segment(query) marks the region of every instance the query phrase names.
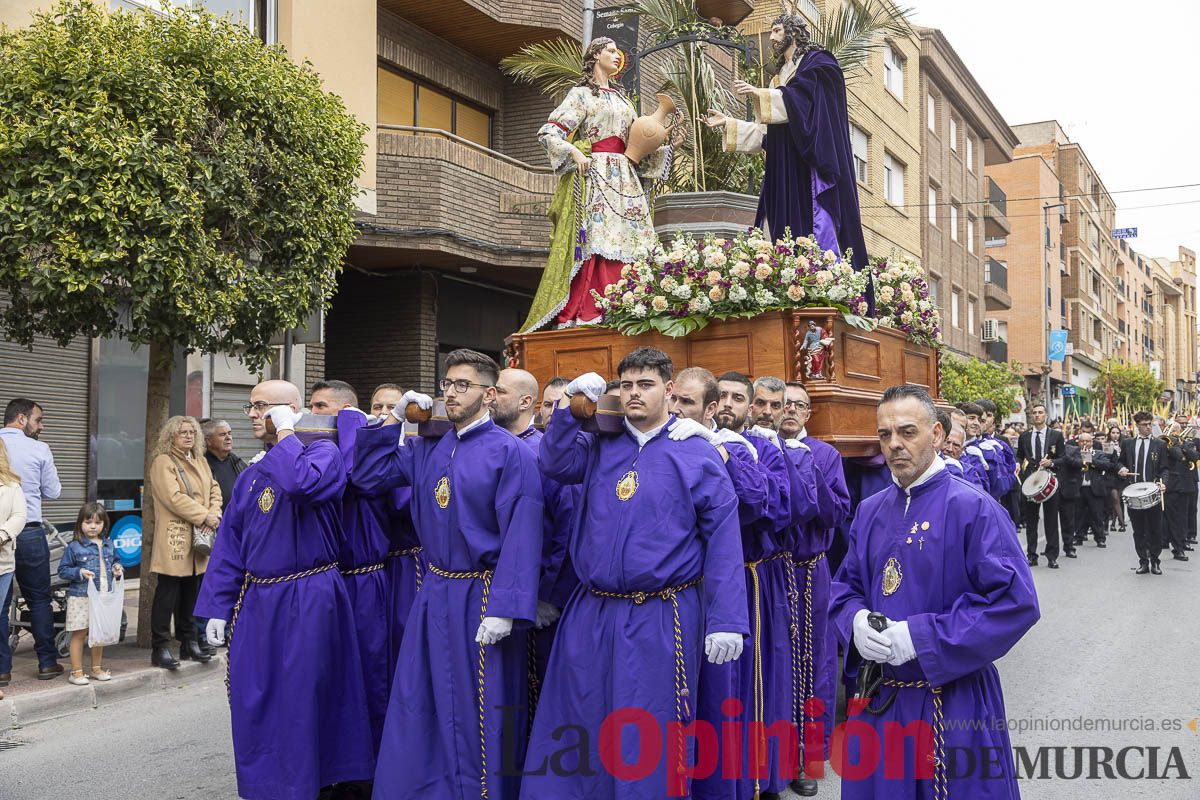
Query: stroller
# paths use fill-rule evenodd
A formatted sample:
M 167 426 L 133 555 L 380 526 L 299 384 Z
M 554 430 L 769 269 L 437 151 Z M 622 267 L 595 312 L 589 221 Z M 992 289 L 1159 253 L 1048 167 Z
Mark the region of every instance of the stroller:
M 55 634 L 55 648 L 60 658 L 68 658 L 71 634 L 65 628 L 68 582 L 58 577 L 58 565 L 72 538 L 72 532 L 62 533 L 52 523 L 44 522 L 50 551 L 51 601 Z M 17 582 L 13 581 L 11 590 L 14 596 L 10 605 L 9 634 L 9 643 L 11 651 L 15 652 L 22 635 L 32 636 L 29 605 L 21 594 Z M 119 642 L 125 640 L 128 620 L 126 612 L 122 610 Z

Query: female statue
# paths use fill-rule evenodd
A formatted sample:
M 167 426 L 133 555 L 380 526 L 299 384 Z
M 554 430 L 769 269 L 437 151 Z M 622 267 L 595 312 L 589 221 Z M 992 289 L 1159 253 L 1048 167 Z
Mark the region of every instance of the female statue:
M 613 78 L 620 68 L 621 54 L 611 38 L 596 38 L 584 52 L 582 78 L 538 131 L 538 139 L 546 150 L 555 173 L 562 178 L 549 210 L 552 227 L 550 256 L 523 332 L 554 326 L 560 328 L 595 322 L 601 317 L 590 291 L 603 293 L 605 286 L 619 281 L 621 269 L 656 242 L 651 216 L 651 202 L 639 179 L 662 180 L 670 169 L 669 151 L 683 139 L 677 130 L 675 140 L 634 163 L 625 154 L 630 132 L 637 115 L 634 106 Z

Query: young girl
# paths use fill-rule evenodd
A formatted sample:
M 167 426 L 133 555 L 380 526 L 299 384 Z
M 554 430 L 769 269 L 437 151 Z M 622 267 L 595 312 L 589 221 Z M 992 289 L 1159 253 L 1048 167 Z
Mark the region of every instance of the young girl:
M 122 565 L 116 562 L 114 546 L 109 540 L 109 520 L 103 505 L 97 502 L 87 502 L 80 509 L 75 527 L 75 540 L 68 547 L 61 560 L 58 572 L 60 577 L 71 582 L 68 593 L 65 629 L 72 632 L 70 644 L 71 672 L 69 682 L 75 685 L 88 685 L 89 681 L 83 670 L 83 648 L 88 636 L 89 620 L 88 582 L 93 580 L 101 592 L 108 592 L 114 578 L 122 575 Z M 109 681 L 112 675 L 101 664 L 103 647 L 92 647 L 91 652 L 92 677 L 99 681 Z

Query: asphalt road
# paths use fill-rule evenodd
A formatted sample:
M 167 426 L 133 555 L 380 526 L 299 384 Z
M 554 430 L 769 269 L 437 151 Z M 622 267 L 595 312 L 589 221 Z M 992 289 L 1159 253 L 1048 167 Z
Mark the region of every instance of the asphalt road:
M 1025 748 L 1037 774 L 1046 762 L 1049 777 L 1020 780 L 1021 795 L 1028 800 L 1109 800 L 1143 797 L 1165 800 L 1200 799 L 1200 735 L 1186 726 L 1200 715 L 1200 691 L 1194 678 L 1200 669 L 1200 639 L 1190 628 L 1200 617 L 1200 559 L 1186 564 L 1164 560 L 1164 576 L 1136 576 L 1130 533 L 1111 535 L 1107 550 L 1084 544 L 1077 560 L 1061 559 L 1062 569 L 1034 568 L 1043 620 L 999 663 L 1014 748 Z M 0 800 L 58 800 L 83 796 L 154 800 L 236 797 L 224 683 L 214 680 L 166 691 L 59 720 L 37 724 L 0 738 L 23 743 L 7 750 L 0 743 Z M 1052 750 L 1037 761 L 1039 748 L 1064 747 L 1064 766 L 1070 773 L 1077 748 L 1111 748 L 1114 777 L 1087 778 L 1091 751 L 1083 750 L 1084 775 L 1074 780 L 1057 778 Z M 1133 746 L 1143 750 L 1126 750 L 1125 770 L 1130 776 L 1149 771 L 1149 748 L 1158 747 L 1157 771 L 1168 779 L 1124 779 L 1116 771 L 1116 754 Z M 831 772 L 820 788 L 820 798 L 840 798 L 836 778 Z M 1190 779 L 1182 781 L 1180 768 L 1166 766 L 1179 763 Z

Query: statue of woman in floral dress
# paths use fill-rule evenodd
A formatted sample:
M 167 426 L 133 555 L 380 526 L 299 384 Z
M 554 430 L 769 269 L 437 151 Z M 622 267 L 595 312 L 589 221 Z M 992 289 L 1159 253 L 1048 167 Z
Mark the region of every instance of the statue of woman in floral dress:
M 523 332 L 549 327 L 564 328 L 598 321 L 601 314 L 591 293 L 619 281 L 622 268 L 657 243 L 651 217 L 651 204 L 640 178 L 658 181 L 670 170 L 670 150 L 681 141 L 680 126 L 676 126 L 676 139 L 634 164 L 625 154 L 631 126 L 638 115 L 632 103 L 612 79 L 620 68 L 621 55 L 612 39 L 599 37 L 591 42 L 584 55 L 582 77 L 537 133 L 548 154 L 552 168 L 562 179 L 551 205 L 551 253 Z

